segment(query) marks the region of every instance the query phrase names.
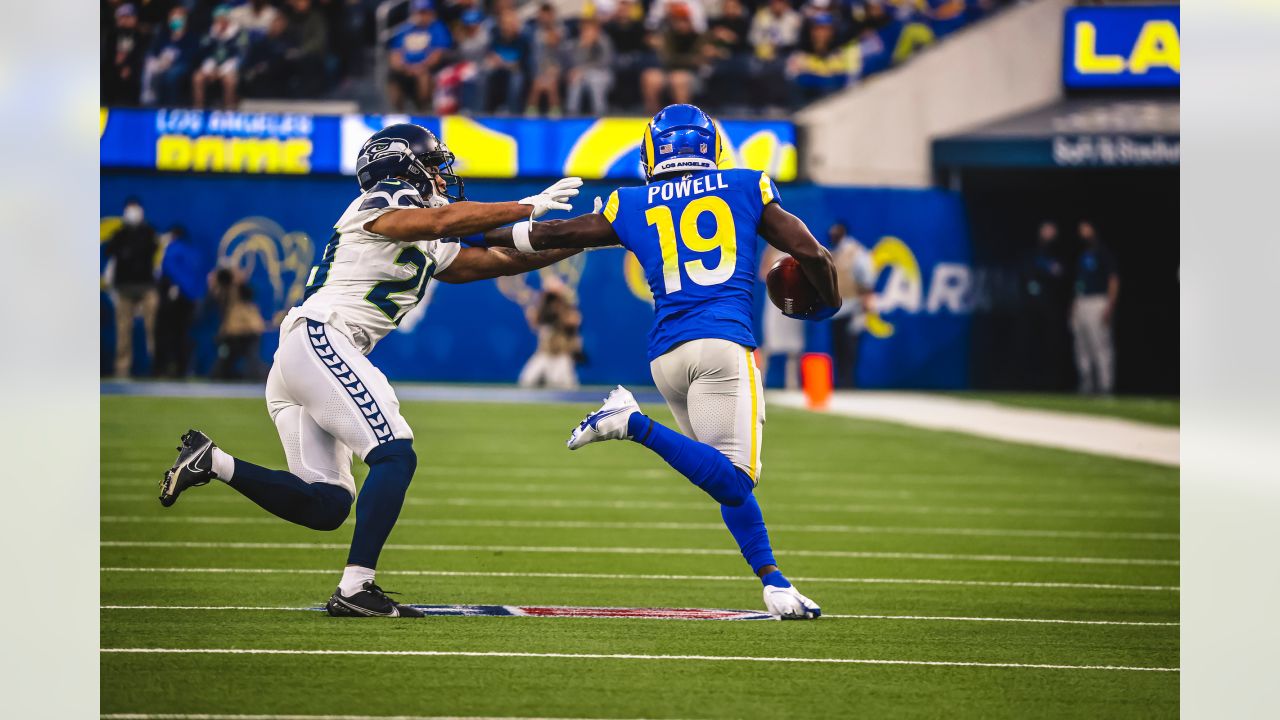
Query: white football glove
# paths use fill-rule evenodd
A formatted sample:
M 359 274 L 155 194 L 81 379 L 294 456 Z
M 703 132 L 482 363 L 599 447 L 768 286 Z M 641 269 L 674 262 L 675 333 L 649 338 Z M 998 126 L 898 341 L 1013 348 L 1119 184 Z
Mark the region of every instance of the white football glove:
M 593 214 L 601 214 L 603 207 L 603 201 L 601 197 L 595 196 L 593 204 Z
M 797 591 L 794 586 L 783 588 L 772 586 L 765 586 L 763 594 L 765 605 L 770 614 L 782 620 L 798 620 L 815 619 L 821 615 L 821 609 L 817 604 Z
M 580 193 L 578 189 L 582 184 L 581 178 L 575 177 L 568 177 L 558 181 L 540 193 L 520 200 L 519 204 L 531 205 L 532 209 L 530 216 L 530 220 L 536 220 L 550 210 L 559 210 L 568 211 L 572 209 L 567 201 Z

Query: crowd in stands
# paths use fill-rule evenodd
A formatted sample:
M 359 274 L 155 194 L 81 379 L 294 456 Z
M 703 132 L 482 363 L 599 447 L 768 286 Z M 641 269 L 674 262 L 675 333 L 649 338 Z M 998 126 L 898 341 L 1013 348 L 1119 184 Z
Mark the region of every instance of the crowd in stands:
M 106 103 L 234 107 L 240 97 L 316 97 L 344 79 L 385 83 L 388 103 L 395 111 L 576 115 L 636 111 L 653 112 L 667 102 L 699 102 L 718 112 L 784 111 L 820 98 L 909 57 L 913 52 L 1012 0 L 411 0 L 395 4 L 408 14 L 384 46 L 387 77 L 370 79 L 363 56 L 376 39 L 372 24 L 376 0 L 243 0 L 237 6 L 200 0 L 105 0 L 103 36 L 103 96 Z

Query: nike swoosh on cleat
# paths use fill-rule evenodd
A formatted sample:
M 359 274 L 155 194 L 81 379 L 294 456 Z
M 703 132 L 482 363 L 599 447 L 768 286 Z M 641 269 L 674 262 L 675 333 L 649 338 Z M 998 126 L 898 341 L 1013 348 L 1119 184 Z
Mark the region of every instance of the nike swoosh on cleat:
M 596 413 L 593 417 L 589 418 L 585 424 L 589 424 L 593 430 L 598 430 L 598 423 L 599 421 L 623 412 L 627 408 L 620 408 L 605 412 L 604 411 Z

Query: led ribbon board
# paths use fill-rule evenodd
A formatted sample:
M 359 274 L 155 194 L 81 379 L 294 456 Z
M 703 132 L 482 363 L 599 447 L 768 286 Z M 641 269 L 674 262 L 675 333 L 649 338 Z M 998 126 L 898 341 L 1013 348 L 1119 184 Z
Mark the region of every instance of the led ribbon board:
M 570 118 L 561 120 L 513 118 L 422 117 L 399 115 L 319 115 L 186 110 L 100 109 L 100 155 L 102 168 L 194 173 L 296 175 L 319 174 L 354 175 L 354 163 L 360 147 L 369 136 L 389 124 L 404 122 L 418 123 L 438 134 L 458 157 L 456 170 L 467 179 L 548 178 L 575 175 L 588 179 L 640 180 L 639 145 L 647 118 Z M 797 179 L 796 131 L 790 122 L 771 120 L 726 120 L 719 124 L 725 149 L 722 167 L 744 167 L 765 171 L 778 183 Z

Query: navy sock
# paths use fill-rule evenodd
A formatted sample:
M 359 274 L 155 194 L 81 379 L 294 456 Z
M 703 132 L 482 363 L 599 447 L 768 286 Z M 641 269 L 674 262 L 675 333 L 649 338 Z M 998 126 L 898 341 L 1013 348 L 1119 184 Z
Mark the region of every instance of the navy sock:
M 737 507 L 721 506 L 721 514 L 726 526 L 739 546 L 743 556 L 754 572 L 758 572 L 760 568 L 770 565 L 776 565 L 765 523 L 756 497 L 752 493 L 743 504 Z
M 227 484 L 267 511 L 281 518 L 312 529 L 328 531 L 340 527 L 349 514 L 352 498 L 346 488 L 326 483 L 309 483 L 286 471 L 268 469 L 237 458 L 232 479 Z
M 628 433 L 631 439 L 654 451 L 676 470 L 722 505 L 733 507 L 741 506 L 752 494 L 753 484 L 746 474 L 737 468 L 716 448 L 696 441 L 668 428 L 638 412 L 631 415 L 628 422 Z
M 416 468 L 417 459 L 410 439 L 398 439 L 378 446 L 364 458 L 370 469 L 361 489 L 356 504 L 356 522 L 348 560 L 348 565 L 357 565 L 373 569 L 402 508 L 404 498 Z

